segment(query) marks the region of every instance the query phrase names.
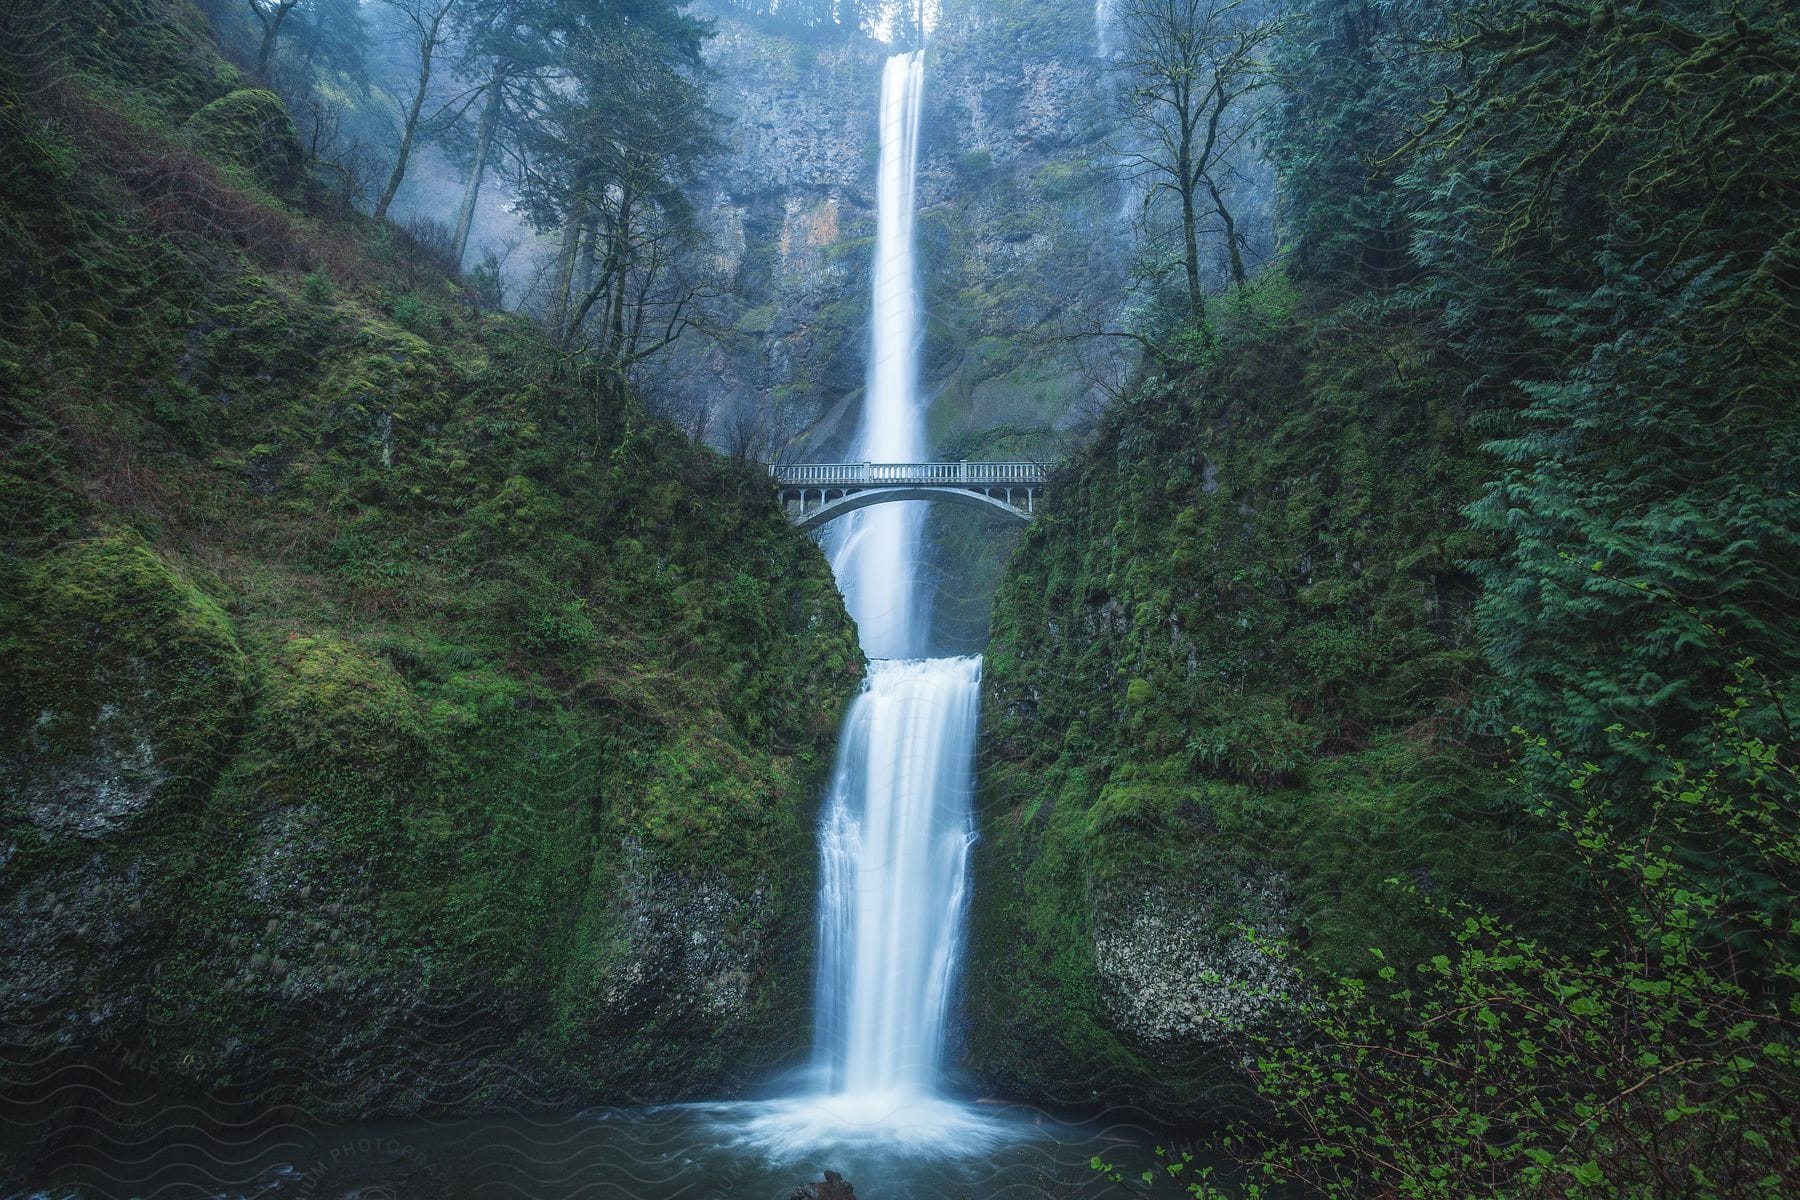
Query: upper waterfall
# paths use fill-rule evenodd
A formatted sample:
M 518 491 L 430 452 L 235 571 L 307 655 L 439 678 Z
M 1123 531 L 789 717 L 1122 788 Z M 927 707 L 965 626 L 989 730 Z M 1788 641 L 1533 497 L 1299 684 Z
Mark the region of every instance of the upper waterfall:
M 926 456 L 923 412 L 917 395 L 918 303 L 913 249 L 917 159 L 924 79 L 922 50 L 890 56 L 884 67 L 881 84 L 877 232 L 873 269 L 873 320 L 865 402 L 853 454 L 868 461 L 917 462 Z M 861 512 L 845 520 L 833 535 L 831 562 L 850 611 L 858 625 L 864 650 L 872 658 L 912 658 L 924 652 L 927 613 L 916 582 L 924 504 L 901 503 Z

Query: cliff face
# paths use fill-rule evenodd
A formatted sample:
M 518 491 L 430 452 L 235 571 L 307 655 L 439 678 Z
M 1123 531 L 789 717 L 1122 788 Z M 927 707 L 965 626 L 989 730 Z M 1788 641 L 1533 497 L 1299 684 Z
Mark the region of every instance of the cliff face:
M 1066 345 L 1044 343 L 1079 311 L 1089 320 L 1118 302 L 1129 254 L 1118 181 L 1093 144 L 1105 105 L 1092 43 L 1091 12 L 1080 5 L 1030 6 L 1005 0 L 984 0 L 950 8 L 928 43 L 918 222 L 919 270 L 926 327 L 921 380 L 932 401 L 931 433 L 940 447 L 1001 426 L 1055 428 L 1088 391 L 1087 374 Z M 892 48 L 857 35 L 797 35 L 709 9 L 720 29 L 706 50 L 727 148 L 707 213 L 729 295 L 715 308 L 716 340 L 686 339 L 689 355 L 672 357 L 656 386 L 676 412 L 716 411 L 713 438 L 726 442 L 733 422 L 761 420 L 775 451 L 793 443 L 821 456 L 840 452 L 854 428 L 866 367 L 881 64 Z
M 319 1114 L 371 1115 L 727 1093 L 805 1048 L 812 930 L 813 798 L 862 660 L 821 554 L 777 513 L 763 481 L 553 365 L 528 323 L 475 310 L 392 226 L 311 215 L 305 180 L 274 180 L 261 167 L 294 160 L 290 128 L 214 54 L 187 4 L 120 0 L 83 10 L 105 27 L 0 63 L 0 133 L 11 167 L 0 184 L 0 261 L 11 284 L 0 319 L 6 421 L 0 594 L 0 979 L 1 1098 L 49 1107 L 144 1089 L 298 1103 Z M 194 113 L 260 113 L 252 145 Z M 103 1082 L 95 1094 L 64 1087 L 84 1071 Z
M 706 45 L 713 105 L 725 116 L 724 153 L 708 167 L 717 189 L 699 198 L 716 256 L 711 265 L 727 293 L 714 303 L 709 336 L 688 335 L 662 366 L 655 386 L 673 412 L 711 415 L 713 439 L 725 444 L 737 426 L 761 422 L 767 436 L 790 437 L 863 383 L 868 309 L 868 250 L 874 227 L 874 176 L 878 143 L 876 94 L 885 47 L 859 36 L 790 37 L 722 11 L 702 10 L 717 21 L 717 35 Z
M 964 1055 L 985 1087 L 1046 1101 L 1139 1104 L 1160 1115 L 1215 1119 L 1249 1093 L 1240 1066 L 1246 1030 L 1279 1031 L 1315 968 L 1355 975 L 1378 968 L 1368 946 L 1423 960 L 1435 935 L 1423 907 L 1386 880 L 1505 912 L 1535 869 L 1531 845 L 1510 840 L 1466 712 L 1482 661 L 1473 639 L 1473 586 L 1459 565 L 1482 549 L 1455 514 L 1478 490 L 1480 460 L 1454 389 L 1432 375 L 1420 334 L 1403 323 L 1329 312 L 1274 274 L 1245 293 L 1220 300 L 1218 349 L 1147 384 L 1105 419 L 1095 442 L 1056 476 L 1040 520 L 1025 534 L 997 597 L 984 686 L 983 750 Z

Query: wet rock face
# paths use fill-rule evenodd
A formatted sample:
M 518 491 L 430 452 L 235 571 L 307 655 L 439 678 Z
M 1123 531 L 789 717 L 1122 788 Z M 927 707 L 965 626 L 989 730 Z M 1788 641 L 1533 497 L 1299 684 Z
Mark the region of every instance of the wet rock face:
M 158 762 L 150 724 L 141 705 L 104 701 L 84 721 L 78 713 L 44 708 L 25 737 L 24 749 L 4 775 L 7 786 L 14 788 L 31 822 L 45 831 L 93 838 L 124 827 L 150 804 L 159 788 L 168 778 L 168 773 Z
M 1245 1030 L 1264 1027 L 1277 1018 L 1297 980 L 1291 965 L 1244 934 L 1252 929 L 1267 937 L 1287 927 L 1291 918 L 1276 879 L 1247 873 L 1221 874 L 1210 889 L 1174 889 L 1158 884 L 1107 889 L 1095 904 L 1093 947 L 1106 1013 L 1115 1028 L 1161 1055 L 1199 1051 L 1229 1043 Z
M 625 867 L 619 891 L 625 902 L 614 923 L 619 950 L 613 971 L 606 977 L 601 995 L 611 1018 L 627 1023 L 644 1010 L 670 1004 L 704 1014 L 709 1020 L 722 1023 L 745 1020 L 751 1015 L 753 973 L 766 951 L 763 929 L 773 915 L 764 888 L 735 889 L 719 874 L 660 871 L 637 838 L 627 838 L 622 848 Z
M 39 876 L 30 886 L 11 891 L 0 905 L 0 937 L 10 947 L 0 968 L 0 995 L 6 999 L 7 1026 L 3 1043 L 9 1047 L 124 1040 L 144 1015 L 142 989 L 112 987 L 120 974 L 135 975 L 145 970 L 156 942 L 151 926 L 154 897 L 140 861 L 119 861 L 98 850 L 71 858 L 66 866 Z

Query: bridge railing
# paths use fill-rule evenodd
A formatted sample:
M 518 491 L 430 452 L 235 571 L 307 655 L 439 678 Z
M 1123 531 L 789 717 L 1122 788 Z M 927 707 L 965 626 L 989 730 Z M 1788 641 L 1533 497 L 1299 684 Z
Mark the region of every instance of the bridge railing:
M 1047 470 L 1042 464 L 1025 462 L 983 462 L 962 461 L 921 463 L 849 463 L 779 464 L 769 467 L 771 476 L 782 486 L 872 486 L 902 484 L 942 485 L 981 484 L 1039 484 L 1045 481 Z

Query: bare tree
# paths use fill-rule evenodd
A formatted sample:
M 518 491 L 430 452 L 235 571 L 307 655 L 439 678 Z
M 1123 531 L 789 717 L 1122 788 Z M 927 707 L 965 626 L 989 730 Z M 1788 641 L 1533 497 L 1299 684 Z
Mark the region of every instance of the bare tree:
M 365 195 L 376 168 L 369 150 L 357 139 L 348 137 L 343 131 L 344 104 L 326 99 L 315 93 L 301 97 L 293 102 L 292 109 L 303 132 L 303 143 L 308 161 L 316 171 L 334 176 L 337 181 L 330 201 L 346 212 Z
M 421 115 L 428 93 L 435 55 L 448 37 L 449 29 L 447 19 L 460 0 L 380 0 L 396 13 L 405 24 L 413 38 L 419 64 L 419 72 L 413 96 L 403 115 L 399 148 L 388 180 L 375 206 L 374 214 L 377 219 L 384 218 L 404 179 L 411 151 L 421 123 Z
M 725 426 L 722 432 L 723 452 L 742 463 L 766 460 L 770 444 L 770 430 L 767 411 L 753 397 L 738 400 L 726 416 Z
M 303 0 L 247 0 L 249 9 L 260 25 L 263 34 L 259 47 L 256 64 L 256 72 L 259 77 L 266 78 L 280 29 L 293 10 L 300 6 Z
M 1272 83 L 1265 56 L 1278 27 L 1272 9 L 1262 0 L 1119 0 L 1115 15 L 1123 41 L 1114 66 L 1126 76 L 1121 96 L 1126 116 L 1140 141 L 1124 155 L 1147 186 L 1146 205 L 1160 193 L 1172 194 L 1178 207 L 1187 296 L 1192 320 L 1204 329 L 1205 302 L 1200 273 L 1200 234 L 1203 226 L 1216 220 L 1227 249 L 1233 282 L 1241 286 L 1246 277 L 1240 237 L 1226 194 L 1235 151 L 1252 133 L 1264 110 L 1249 100 Z

